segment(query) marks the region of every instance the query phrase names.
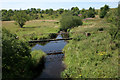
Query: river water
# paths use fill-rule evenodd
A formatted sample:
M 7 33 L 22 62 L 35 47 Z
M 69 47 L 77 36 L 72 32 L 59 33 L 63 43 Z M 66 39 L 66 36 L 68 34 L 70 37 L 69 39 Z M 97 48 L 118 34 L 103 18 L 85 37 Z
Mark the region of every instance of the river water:
M 60 78 L 61 71 L 62 72 L 65 68 L 65 66 L 62 61 L 63 61 L 64 53 L 63 55 L 62 50 L 67 43 L 67 41 L 61 40 L 59 41 L 52 41 L 45 43 L 39 43 L 38 45 L 38 43 L 33 46 L 32 50 L 41 50 L 45 52 L 47 54 L 51 54 L 51 55 L 47 55 L 45 59 L 45 67 L 42 72 L 35 80 L 40 80 L 42 78 Z M 63 35 L 63 36 L 59 34 L 56 38 L 57 39 L 62 39 L 64 37 L 65 38 L 67 37 Z M 53 53 L 55 55 L 52 55 Z

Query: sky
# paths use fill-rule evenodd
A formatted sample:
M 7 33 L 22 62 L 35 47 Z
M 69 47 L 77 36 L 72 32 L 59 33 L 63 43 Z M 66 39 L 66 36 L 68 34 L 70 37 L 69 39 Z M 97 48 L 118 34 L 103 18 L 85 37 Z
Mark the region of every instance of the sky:
M 55 10 L 60 8 L 69 9 L 72 7 L 76 7 L 76 6 L 80 8 L 81 9 L 83 8 L 88 9 L 89 7 L 93 7 L 97 9 L 98 9 L 106 4 L 110 6 L 110 8 L 116 8 L 118 4 L 118 3 L 120 0 L 0 0 L 0 9 L 8 9 L 6 10 L 10 9 L 14 9 L 12 10 L 17 9 L 22 9 L 35 8 L 48 9 L 52 8 L 55 9 Z

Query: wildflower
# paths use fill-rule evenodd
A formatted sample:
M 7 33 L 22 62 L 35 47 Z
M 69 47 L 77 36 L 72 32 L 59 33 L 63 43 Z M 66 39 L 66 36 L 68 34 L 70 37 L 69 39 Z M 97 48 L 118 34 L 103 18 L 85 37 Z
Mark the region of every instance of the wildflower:
M 97 54 L 99 55 L 106 55 L 108 53 L 104 52 L 100 52 L 100 53 Z
M 78 76 L 83 76 L 81 74 Z
M 81 16 L 83 14 L 78 14 L 78 16 Z

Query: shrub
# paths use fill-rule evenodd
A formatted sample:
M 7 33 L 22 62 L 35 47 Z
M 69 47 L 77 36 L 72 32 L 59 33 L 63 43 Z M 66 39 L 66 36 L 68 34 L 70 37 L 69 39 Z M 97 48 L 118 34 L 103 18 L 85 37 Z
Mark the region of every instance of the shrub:
M 49 36 L 50 39 L 56 38 L 57 36 L 57 34 L 55 33 L 50 33 Z
M 2 65 L 3 79 L 8 78 L 30 78 L 32 74 L 31 70 L 30 70 L 32 63 L 31 59 L 30 50 L 27 43 L 21 41 L 15 38 L 18 37 L 14 34 L 9 33 L 7 30 L 3 29 L 2 34 Z
M 103 6 L 105 7 L 101 7 L 99 16 L 100 18 L 104 18 L 109 10 L 109 6 L 107 5 Z
M 87 17 L 94 18 L 95 16 L 95 9 L 90 7 L 88 12 L 87 13 Z
M 72 28 L 83 24 L 80 18 L 76 16 L 73 16 L 69 13 L 67 13 L 63 15 L 60 21 L 60 30 L 68 31 L 67 30 L 67 29 L 71 29 Z
M 101 9 L 99 16 L 100 18 L 104 18 L 107 13 L 104 9 L 102 11 Z
M 35 50 L 30 53 L 33 61 L 34 66 L 36 66 L 40 63 L 41 64 L 40 62 L 44 62 L 43 57 L 44 58 L 45 57 L 45 53 L 43 51 L 39 50 Z M 41 61 L 42 59 L 43 61 Z

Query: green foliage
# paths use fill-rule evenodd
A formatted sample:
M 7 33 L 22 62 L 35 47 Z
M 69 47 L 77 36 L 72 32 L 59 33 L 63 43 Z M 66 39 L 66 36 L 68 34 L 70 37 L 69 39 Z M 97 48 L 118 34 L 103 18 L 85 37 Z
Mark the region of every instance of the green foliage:
M 71 10 L 74 14 L 76 12 L 80 10 L 79 9 L 78 7 L 72 7 Z
M 57 34 L 55 33 L 50 33 L 49 35 L 49 39 L 50 37 L 52 39 L 57 37 Z
M 107 13 L 103 8 L 103 10 L 101 9 L 99 16 L 100 18 L 104 18 Z
M 3 29 L 2 34 L 2 67 L 3 79 L 8 78 L 30 78 L 32 74 L 32 72 L 30 70 L 32 63 L 30 52 L 30 50 L 27 43 L 21 41 L 16 38 L 18 37 L 14 34 L 9 33 L 7 30 Z
M 111 44 L 110 41 L 110 35 L 107 33 L 97 33 L 93 34 L 89 37 L 85 36 L 85 34 L 81 34 L 81 33 L 77 35 L 79 36 L 75 36 L 73 40 L 68 43 L 63 50 L 65 54 L 65 58 L 64 61 L 67 67 L 62 73 L 61 76 L 64 78 L 118 78 L 118 63 L 114 63 L 118 61 L 118 50 L 115 44 Z M 111 48 L 114 48 L 114 50 L 111 50 Z
M 16 12 L 14 17 L 14 21 L 15 19 L 16 23 L 18 23 L 18 25 L 22 28 L 24 27 L 22 26 L 26 24 L 24 23 L 29 20 L 28 16 L 27 15 L 24 11 L 19 11 L 21 12 Z
M 46 55 L 43 51 L 39 50 L 35 50 L 30 53 L 32 58 L 33 62 L 34 65 L 32 66 L 37 67 L 39 65 L 37 64 L 43 64 L 40 62 L 45 62 L 40 60 L 44 60 L 45 55 Z M 41 65 L 41 66 L 42 66 L 43 65 Z
M 67 13 L 63 15 L 60 21 L 60 30 L 68 31 L 66 30 L 69 29 L 83 24 L 80 18 L 81 17 L 73 16 L 69 13 Z
M 80 79 L 79 78 L 85 79 L 83 78 L 118 78 L 118 66 L 119 64 L 114 62 L 118 62 L 119 58 L 118 53 L 118 47 L 120 47 L 119 44 L 114 41 L 115 42 L 111 42 L 111 38 L 112 36 L 108 33 L 109 29 L 110 22 L 109 25 L 105 20 L 101 19 L 96 19 L 92 21 L 90 20 L 83 22 L 86 23 L 92 23 L 90 26 L 89 24 L 85 25 L 83 23 L 83 27 L 76 27 L 72 29 L 71 29 L 70 33 L 71 31 L 70 37 L 74 38 L 73 39 L 69 41 L 69 43 L 64 47 L 63 51 L 65 54 L 64 62 L 66 66 L 66 68 L 61 74 L 62 78 L 72 78 L 72 79 L 76 78 Z M 89 33 L 88 32 L 92 34 L 90 36 L 86 36 L 85 32 Z M 72 33 L 73 32 L 75 33 Z
M 65 10 L 61 8 L 57 10 L 59 14 L 62 14 L 64 11 Z
M 6 29 L 3 29 L 2 34 L 2 41 L 3 39 L 2 46 L 2 75 L 3 79 L 7 79 L 11 78 L 12 79 L 16 78 L 25 79 L 25 78 L 29 80 L 31 79 L 38 74 L 38 71 L 36 70 L 42 71 L 43 65 L 44 65 L 44 61 L 45 53 L 41 51 L 32 51 L 30 54 L 30 48 L 28 47 L 28 43 L 21 41 L 18 39 L 17 40 L 17 35 L 9 33 Z
M 10 20 L 10 16 L 7 11 L 8 10 L 2 10 L 1 12 L 2 16 L 1 20 L 2 18 L 2 21 L 10 21 L 11 19 Z
M 87 11 L 83 8 L 80 12 L 81 15 L 82 13 L 82 17 L 81 18 L 83 19 L 87 17 Z
M 95 16 L 95 9 L 90 7 L 87 13 L 87 17 L 92 18 L 96 17 Z
M 107 13 L 109 10 L 109 6 L 107 5 L 103 6 L 105 7 L 101 7 L 99 16 L 100 18 L 104 18 Z
M 115 10 L 110 10 L 108 14 L 107 14 L 105 18 L 106 18 L 107 22 L 112 23 L 116 25 L 117 24 L 116 20 L 117 22 L 117 17 L 115 16 L 119 15 L 117 13 L 117 9 L 113 9 Z
M 120 37 L 120 10 L 119 12 L 120 8 L 120 5 L 118 5 L 118 8 L 113 10 L 110 10 L 108 14 L 106 16 L 107 21 L 110 23 L 111 23 L 111 27 L 109 31 L 110 34 L 112 38 L 110 39 L 115 40 L 116 40 L 120 39 L 119 35 Z

